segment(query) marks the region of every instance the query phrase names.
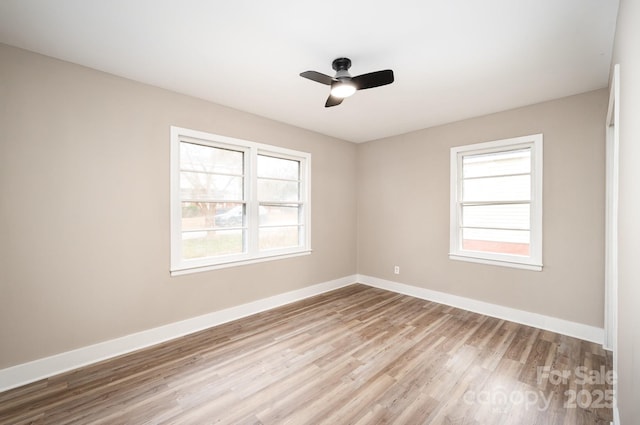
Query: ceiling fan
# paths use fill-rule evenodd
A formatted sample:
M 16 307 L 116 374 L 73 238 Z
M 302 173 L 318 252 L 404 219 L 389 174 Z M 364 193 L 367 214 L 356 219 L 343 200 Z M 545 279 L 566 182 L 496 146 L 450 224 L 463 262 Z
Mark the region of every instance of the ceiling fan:
M 332 62 L 332 67 L 336 72 L 335 78 L 315 71 L 306 71 L 301 73 L 300 76 L 322 84 L 331 86 L 330 94 L 325 104 L 325 107 L 331 107 L 341 104 L 344 98 L 351 96 L 358 90 L 368 89 L 385 85 L 394 82 L 394 75 L 392 70 L 385 70 L 368 73 L 353 77 L 349 74 L 348 70 L 351 66 L 351 60 L 347 58 L 337 58 Z

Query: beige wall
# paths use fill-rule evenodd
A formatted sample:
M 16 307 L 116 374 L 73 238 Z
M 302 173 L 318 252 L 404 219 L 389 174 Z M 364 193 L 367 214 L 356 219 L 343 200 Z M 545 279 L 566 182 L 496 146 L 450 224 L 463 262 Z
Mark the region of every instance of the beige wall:
M 17 49 L 0 45 L 0 227 L 0 364 L 2 368 L 355 273 L 364 274 L 601 327 L 603 308 L 604 122 L 608 91 L 602 90 L 363 144 L 356 145 L 192 98 Z M 312 152 L 312 255 L 297 258 L 169 278 L 169 125 L 185 127 Z M 449 147 L 540 132 L 545 136 L 544 272 L 534 272 L 452 261 L 447 258 L 449 223 Z M 392 275 L 393 264 L 402 267 L 400 276 Z
M 284 292 L 356 273 L 355 145 L 196 99 L 9 47 L 0 44 L 0 327 L 0 364 L 2 368 Z M 179 126 L 306 151 L 312 153 L 312 255 L 302 257 L 171 278 L 169 274 L 169 126 Z
M 363 274 L 599 327 L 603 327 L 604 223 L 604 127 L 608 91 L 604 89 L 553 101 L 463 121 L 358 145 L 358 272 Z M 543 272 L 537 272 L 449 260 L 449 156 L 451 147 L 537 133 L 544 133 L 544 165 Z M 400 265 L 401 275 L 393 275 L 393 265 Z
M 620 63 L 620 111 L 619 217 L 619 295 L 618 366 L 619 392 L 617 396 L 621 421 L 625 425 L 637 424 L 640 416 L 640 244 L 640 3 L 636 0 L 621 0 L 620 4 L 614 48 L 614 63 Z

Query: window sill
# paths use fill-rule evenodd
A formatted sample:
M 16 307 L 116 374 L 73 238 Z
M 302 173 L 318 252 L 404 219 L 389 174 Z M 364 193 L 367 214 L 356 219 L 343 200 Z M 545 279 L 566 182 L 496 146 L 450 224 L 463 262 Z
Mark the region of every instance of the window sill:
M 542 264 L 536 264 L 513 262 L 509 261 L 495 260 L 476 257 L 472 256 L 468 256 L 456 254 L 449 254 L 449 259 L 459 261 L 463 261 L 484 264 L 506 267 L 522 269 L 534 271 L 542 271 L 543 267 Z
M 215 264 L 194 266 L 190 266 L 178 267 L 170 271 L 171 276 L 177 276 L 220 269 L 246 265 L 264 262 L 309 255 L 312 253 L 312 250 L 306 250 L 283 254 L 276 254 L 254 258 Z

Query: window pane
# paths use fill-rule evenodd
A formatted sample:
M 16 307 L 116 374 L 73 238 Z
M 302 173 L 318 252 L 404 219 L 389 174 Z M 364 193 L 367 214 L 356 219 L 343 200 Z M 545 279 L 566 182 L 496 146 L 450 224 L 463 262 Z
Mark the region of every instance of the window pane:
M 285 227 L 277 227 L 259 228 L 259 249 L 262 250 L 278 249 L 283 248 L 296 247 L 300 245 L 299 236 L 300 227 L 296 226 L 289 226 Z
M 295 225 L 300 224 L 300 215 L 299 217 L 300 208 L 298 205 L 280 206 L 260 205 L 260 225 Z
M 243 177 L 238 177 L 192 172 L 180 172 L 181 198 L 191 200 L 243 200 Z
M 487 176 L 493 176 L 529 173 L 531 172 L 531 151 L 528 147 L 527 149 L 486 154 L 463 156 L 463 178 Z
M 298 180 L 299 178 L 299 168 L 300 164 L 299 161 L 278 158 L 262 155 L 258 155 L 257 170 L 258 168 L 258 177 L 275 178 L 281 179 Z
M 278 180 L 262 179 L 258 179 L 258 199 L 262 201 L 299 201 L 299 183 L 295 182 Z
M 181 142 L 180 147 L 180 165 L 181 169 L 239 175 L 243 175 L 243 152 L 226 149 L 210 147 L 186 142 Z
M 530 231 L 503 230 L 481 229 L 462 229 L 462 249 L 466 250 L 528 256 L 530 247 Z
M 236 230 L 201 231 L 187 232 L 182 232 L 183 259 L 191 259 L 233 254 L 238 254 L 243 252 L 244 231 L 240 229 Z
M 216 228 L 226 228 L 241 227 L 245 225 L 246 216 L 245 211 L 245 206 L 242 204 L 224 204 L 226 208 L 221 208 L 215 213 L 214 221 Z
M 238 227 L 243 225 L 243 214 L 244 208 L 243 204 L 233 203 L 192 202 L 182 202 L 182 230 L 192 230 L 211 229 L 215 227 Z
M 530 204 L 507 204 L 504 205 L 462 206 L 462 222 L 464 227 L 484 227 L 504 229 L 530 229 Z
M 524 200 L 530 200 L 531 196 L 531 178 L 529 174 L 522 176 L 515 176 L 488 178 L 469 179 L 463 181 L 463 202 L 484 201 L 501 201 Z

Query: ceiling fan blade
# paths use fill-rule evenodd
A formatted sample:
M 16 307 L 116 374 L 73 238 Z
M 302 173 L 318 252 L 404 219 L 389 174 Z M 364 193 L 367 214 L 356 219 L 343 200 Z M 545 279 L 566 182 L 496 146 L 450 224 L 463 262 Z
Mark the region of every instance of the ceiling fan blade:
M 383 70 L 353 77 L 351 80 L 354 83 L 358 90 L 360 90 L 377 87 L 389 84 L 394 82 L 394 75 L 392 70 Z
M 341 104 L 344 99 L 342 98 L 337 97 L 333 96 L 330 95 L 327 100 L 325 106 L 325 107 L 329 107 L 336 106 L 340 104 Z
M 301 73 L 300 72 L 300 76 L 322 84 L 329 85 L 333 82 L 333 78 L 327 75 L 314 71 L 306 71 Z

